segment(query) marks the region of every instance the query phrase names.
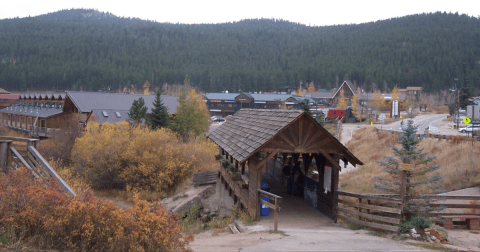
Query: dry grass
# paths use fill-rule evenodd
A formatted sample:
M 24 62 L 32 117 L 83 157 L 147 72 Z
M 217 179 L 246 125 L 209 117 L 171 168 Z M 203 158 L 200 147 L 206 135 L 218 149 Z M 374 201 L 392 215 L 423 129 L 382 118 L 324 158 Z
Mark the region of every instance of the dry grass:
M 450 140 L 425 139 L 420 143 L 419 147 L 424 149 L 424 153 L 428 153 L 429 156 L 436 156 L 437 158 L 432 165 L 440 165 L 440 169 L 431 174 L 443 176 L 442 183 L 445 190 L 449 191 L 480 185 L 480 142 L 469 142 Z M 379 130 L 371 127 L 357 130 L 351 141 L 346 145 L 352 152 L 357 157 L 366 164 L 356 170 L 340 175 L 340 183 L 343 190 L 360 193 L 380 193 L 372 187 L 375 183 L 374 178 L 377 176 L 387 176 L 387 174 L 383 169 L 376 161 L 381 160 L 383 155 L 390 156 L 394 156 L 389 144 L 396 144 L 395 138 L 399 134 Z

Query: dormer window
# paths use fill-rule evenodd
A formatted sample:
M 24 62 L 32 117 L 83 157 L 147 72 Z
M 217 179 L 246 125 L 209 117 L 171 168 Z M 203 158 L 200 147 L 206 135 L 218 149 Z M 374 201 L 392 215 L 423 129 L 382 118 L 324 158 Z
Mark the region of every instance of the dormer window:
M 104 117 L 108 117 L 108 115 L 107 111 L 102 111 L 102 113 Z
M 118 111 L 114 113 L 116 114 L 117 118 L 121 118 L 121 116 L 120 112 L 119 113 Z

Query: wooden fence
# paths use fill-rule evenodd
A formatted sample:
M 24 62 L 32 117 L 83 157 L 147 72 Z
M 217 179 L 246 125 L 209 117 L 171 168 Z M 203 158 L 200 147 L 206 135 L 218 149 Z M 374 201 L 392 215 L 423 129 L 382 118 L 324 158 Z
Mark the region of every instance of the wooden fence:
M 361 224 L 368 227 L 396 232 L 398 230 L 398 226 L 401 222 L 403 203 L 399 198 L 392 198 L 373 195 L 361 194 L 347 192 L 341 191 L 337 191 L 339 204 L 336 208 L 337 218 L 350 222 Z
M 68 185 L 56 172 L 36 149 L 36 143 L 39 139 L 29 139 L 9 137 L 0 137 L 0 144 L 1 148 L 0 159 L 0 165 L 3 171 L 6 172 L 11 168 L 16 170 L 21 167 L 25 167 L 27 169 L 36 177 L 40 177 L 43 181 L 48 182 L 52 180 L 56 180 L 62 188 L 64 190 L 71 195 L 76 196 L 75 192 Z M 19 148 L 19 151 L 15 148 Z
M 350 222 L 361 224 L 368 227 L 395 232 L 398 230 L 398 226 L 401 222 L 403 214 L 403 202 L 399 194 L 360 194 L 341 191 L 338 191 L 338 199 L 339 205 L 336 209 L 337 218 Z M 439 208 L 443 210 L 430 213 L 431 217 L 437 217 L 441 218 L 447 216 L 450 218 L 458 217 L 464 219 L 470 217 L 478 217 L 480 214 L 480 196 L 464 196 L 442 195 L 430 195 L 420 195 L 424 198 L 429 198 L 429 206 L 433 208 Z

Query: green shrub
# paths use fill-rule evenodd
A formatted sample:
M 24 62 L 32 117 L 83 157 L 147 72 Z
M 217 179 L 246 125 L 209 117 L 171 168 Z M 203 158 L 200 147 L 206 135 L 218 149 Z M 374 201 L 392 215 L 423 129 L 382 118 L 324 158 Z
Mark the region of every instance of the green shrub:
M 411 222 L 414 227 L 414 228 L 419 229 L 425 229 L 430 227 L 431 225 L 431 221 L 427 218 L 420 216 L 415 217 L 411 218 L 409 222 Z
M 414 228 L 417 229 L 425 229 L 430 227 L 431 225 L 431 221 L 427 218 L 420 216 L 419 216 L 411 218 L 409 221 L 403 222 L 405 223 L 400 224 L 398 232 L 401 234 L 409 233 L 410 230 Z

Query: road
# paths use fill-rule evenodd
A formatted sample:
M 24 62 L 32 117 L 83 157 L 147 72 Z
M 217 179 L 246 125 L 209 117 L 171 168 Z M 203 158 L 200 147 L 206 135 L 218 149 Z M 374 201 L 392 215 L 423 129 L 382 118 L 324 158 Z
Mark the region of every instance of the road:
M 269 251 L 410 251 L 433 251 L 405 244 L 402 242 L 370 235 L 367 231 L 363 230 L 355 231 L 340 227 L 330 227 L 326 226 L 316 229 L 282 229 L 286 236 L 284 237 L 241 249 L 238 251 L 260 251 L 264 252 Z

